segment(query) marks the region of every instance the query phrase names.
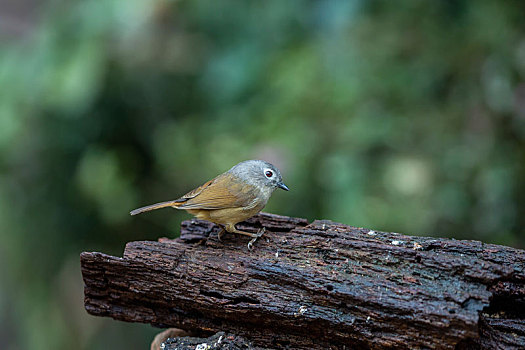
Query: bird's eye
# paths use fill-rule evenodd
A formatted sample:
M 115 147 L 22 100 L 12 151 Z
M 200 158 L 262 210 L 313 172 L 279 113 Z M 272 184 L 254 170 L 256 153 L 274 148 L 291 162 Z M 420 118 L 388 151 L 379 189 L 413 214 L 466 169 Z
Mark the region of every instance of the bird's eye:
M 266 171 L 265 172 L 265 176 L 269 178 L 273 176 L 273 172 L 269 170 L 268 170 Z

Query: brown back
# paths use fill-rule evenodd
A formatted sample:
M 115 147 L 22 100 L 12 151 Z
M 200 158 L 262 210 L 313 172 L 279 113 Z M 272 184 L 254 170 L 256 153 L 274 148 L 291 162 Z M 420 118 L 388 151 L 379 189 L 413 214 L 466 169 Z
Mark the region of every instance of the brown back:
M 256 204 L 259 193 L 259 190 L 254 186 L 246 183 L 230 173 L 224 173 L 209 181 L 174 201 L 175 206 L 180 209 L 207 209 L 209 210 L 242 207 L 250 207 Z

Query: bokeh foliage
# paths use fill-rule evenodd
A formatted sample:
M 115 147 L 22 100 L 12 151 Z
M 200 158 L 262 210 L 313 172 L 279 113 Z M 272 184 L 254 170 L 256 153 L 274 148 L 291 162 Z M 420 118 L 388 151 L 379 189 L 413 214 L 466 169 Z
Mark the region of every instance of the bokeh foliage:
M 292 192 L 276 192 L 265 210 L 281 214 L 331 220 L 388 231 L 472 239 L 525 247 L 525 3 L 518 1 L 264 1 L 187 1 L 96 0 L 50 2 L 28 36 L 0 42 L 0 341 L 4 349 L 145 348 L 156 331 L 149 327 L 93 318 L 83 311 L 78 253 L 92 249 L 120 255 L 126 241 L 176 235 L 180 221 L 190 216 L 170 209 L 132 218 L 127 212 L 135 207 L 177 197 L 242 160 L 261 157 L 278 164 Z

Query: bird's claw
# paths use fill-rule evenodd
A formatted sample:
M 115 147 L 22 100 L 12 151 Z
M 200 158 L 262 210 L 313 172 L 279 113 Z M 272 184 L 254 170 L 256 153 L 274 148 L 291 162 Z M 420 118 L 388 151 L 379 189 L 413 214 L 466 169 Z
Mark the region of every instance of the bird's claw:
M 218 241 L 222 242 L 222 238 L 225 232 L 225 230 L 224 229 L 220 229 L 222 230 L 218 232 L 217 237 Z
M 265 229 L 263 226 L 263 228 L 259 230 L 255 236 L 249 241 L 248 246 L 247 245 L 249 251 L 253 250 L 253 245 L 257 240 L 259 238 L 265 233 Z

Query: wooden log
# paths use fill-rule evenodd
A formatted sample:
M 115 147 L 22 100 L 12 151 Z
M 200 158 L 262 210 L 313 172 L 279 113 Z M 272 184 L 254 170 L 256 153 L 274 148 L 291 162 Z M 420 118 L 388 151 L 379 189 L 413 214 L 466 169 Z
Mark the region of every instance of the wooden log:
M 222 331 L 242 336 L 257 346 L 272 348 L 310 349 L 315 348 L 377 349 L 388 348 L 433 349 L 502 349 L 521 348 L 525 342 L 525 251 L 481 242 L 412 236 L 374 231 L 321 220 L 308 224 L 306 220 L 262 213 L 248 221 L 237 225 L 239 229 L 254 232 L 265 226 L 267 232 L 251 252 L 246 248 L 247 238 L 227 235 L 222 243 L 215 238 L 219 227 L 204 221 L 194 220 L 182 222 L 181 238 L 128 243 L 122 258 L 95 252 L 81 254 L 81 264 L 85 287 L 85 308 L 91 314 L 125 321 L 149 323 L 159 327 L 175 327 L 207 335 Z M 204 244 L 195 243 L 209 237 Z
M 165 338 L 160 344 L 152 343 L 150 350 L 200 350 L 198 349 L 207 350 L 234 350 L 249 349 L 254 350 L 258 348 L 254 346 L 244 338 L 231 334 L 227 334 L 223 332 L 219 332 L 207 338 L 200 338 L 184 336 L 178 337 L 171 337 Z M 161 337 L 164 335 L 161 333 Z

